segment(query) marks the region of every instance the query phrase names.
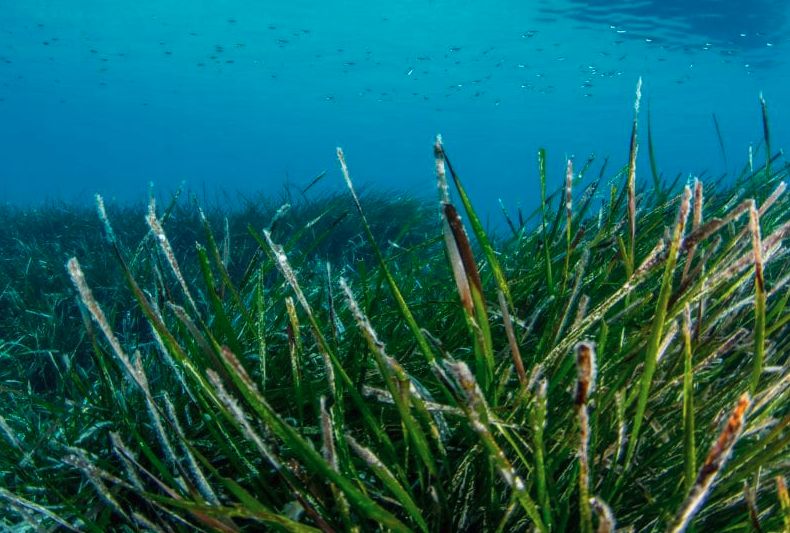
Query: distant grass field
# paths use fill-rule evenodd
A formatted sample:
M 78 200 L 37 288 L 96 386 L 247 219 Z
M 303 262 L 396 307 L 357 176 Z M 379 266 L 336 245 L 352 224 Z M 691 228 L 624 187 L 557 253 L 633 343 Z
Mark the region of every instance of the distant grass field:
M 337 152 L 349 195 L 283 194 L 279 199 L 243 198 L 230 207 L 203 207 L 180 195 L 142 207 L 97 204 L 98 211 L 55 203 L 35 210 L 6 206 L 0 210 L 0 527 L 14 531 L 336 531 L 683 531 L 789 531 L 790 503 L 784 477 L 790 455 L 790 259 L 784 242 L 790 232 L 790 200 L 784 188 L 790 166 L 771 150 L 765 111 L 764 164 L 750 163 L 738 177 L 668 182 L 660 176 L 648 141 L 653 180 L 635 180 L 638 99 L 630 160 L 620 168 L 568 160 L 564 188 L 548 195 L 544 151 L 537 158 L 543 200 L 533 213 L 506 214 L 506 231 L 490 236 L 471 205 L 439 139 L 434 148 L 440 207 L 402 194 L 355 193 L 352 176 L 366 174 Z

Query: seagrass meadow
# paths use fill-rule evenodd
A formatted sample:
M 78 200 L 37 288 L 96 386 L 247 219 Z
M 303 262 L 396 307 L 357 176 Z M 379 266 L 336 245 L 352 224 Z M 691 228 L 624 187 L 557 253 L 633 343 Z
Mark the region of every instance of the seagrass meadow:
M 785 479 L 790 453 L 790 287 L 788 162 L 772 150 L 764 101 L 765 133 L 742 172 L 733 177 L 667 180 L 660 176 L 648 130 L 647 150 L 653 179 L 636 180 L 638 97 L 628 160 L 619 168 L 593 160 L 567 162 L 564 187 L 549 195 L 545 151 L 537 154 L 542 198 L 534 213 L 505 214 L 505 231 L 488 232 L 464 192 L 461 169 L 453 169 L 439 137 L 433 146 L 440 205 L 403 195 L 355 191 L 352 178 L 366 173 L 337 151 L 348 193 L 310 196 L 310 190 L 286 190 L 278 200 L 244 197 L 228 208 L 178 196 L 143 207 L 97 204 L 97 211 L 54 203 L 39 209 L 3 208 L 0 349 L 0 527 L 13 531 L 293 532 L 390 531 L 789 531 L 790 505 Z

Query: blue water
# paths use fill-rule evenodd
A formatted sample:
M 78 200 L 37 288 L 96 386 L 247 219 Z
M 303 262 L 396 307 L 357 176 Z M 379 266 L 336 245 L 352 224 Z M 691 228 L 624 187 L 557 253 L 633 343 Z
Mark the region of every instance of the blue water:
M 559 185 L 564 175 L 563 158 L 573 155 L 579 168 L 592 152 L 600 163 L 608 154 L 612 170 L 626 163 L 637 78 L 643 77 L 638 180 L 649 180 L 646 138 L 647 110 L 649 103 L 659 168 L 666 176 L 735 173 L 746 163 L 749 145 L 762 139 L 759 93 L 767 99 L 774 147 L 787 146 L 790 139 L 790 39 L 787 1 L 644 0 L 640 2 L 464 0 L 331 1 L 59 0 L 44 1 L 0 0 L 0 200 L 32 204 L 51 198 L 90 200 L 94 192 L 126 201 L 145 198 L 150 180 L 159 192 L 171 190 L 183 180 L 195 191 L 261 192 L 276 194 L 285 181 L 302 186 L 325 169 L 324 187 L 342 188 L 334 147 L 343 146 L 354 180 L 389 189 L 407 189 L 427 198 L 434 194 L 432 143 L 435 133 L 442 133 L 447 151 L 481 211 L 496 214 L 498 197 L 509 207 L 538 205 L 537 148 L 547 148 L 551 183 Z M 716 113 L 728 157 L 725 165 L 712 117 Z

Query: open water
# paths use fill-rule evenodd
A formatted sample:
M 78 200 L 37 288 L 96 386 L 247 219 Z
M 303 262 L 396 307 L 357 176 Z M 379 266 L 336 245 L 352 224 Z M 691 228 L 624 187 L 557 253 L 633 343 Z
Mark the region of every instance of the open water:
M 482 212 L 496 213 L 498 197 L 509 207 L 538 205 L 537 148 L 547 148 L 552 185 L 561 184 L 565 157 L 573 156 L 579 167 L 594 152 L 599 163 L 608 155 L 612 170 L 626 163 L 637 79 L 643 78 L 638 180 L 649 180 L 646 126 L 649 106 L 658 167 L 667 178 L 738 173 L 747 161 L 749 145 L 762 141 L 760 92 L 767 101 L 774 147 L 786 146 L 790 133 L 790 2 L 762 0 L 644 0 L 635 2 L 527 0 L 257 1 L 247 0 L 1 0 L 0 5 L 0 201 L 33 204 L 51 198 L 90 201 L 94 192 L 123 201 L 144 199 L 150 180 L 158 191 L 169 191 L 185 180 L 189 188 L 210 195 L 216 190 L 277 192 L 285 181 L 300 187 L 326 169 L 323 187 L 342 187 L 334 147 L 343 146 L 355 181 L 389 189 L 405 189 L 429 198 L 434 192 L 432 141 L 441 132 L 448 152 Z M 756 150 L 755 164 L 765 159 L 761 150 Z

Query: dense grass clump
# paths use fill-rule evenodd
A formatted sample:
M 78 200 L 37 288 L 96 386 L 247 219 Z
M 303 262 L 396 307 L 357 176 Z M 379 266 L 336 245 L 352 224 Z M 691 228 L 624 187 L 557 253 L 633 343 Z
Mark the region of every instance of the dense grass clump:
M 630 162 L 606 181 L 606 165 L 591 179 L 592 159 L 579 172 L 568 160 L 564 189 L 546 196 L 545 154 L 539 155 L 544 202 L 532 216 L 507 217 L 509 235 L 487 235 L 440 143 L 434 149 L 440 200 L 439 221 L 434 208 L 411 198 L 356 194 L 341 150 L 337 153 L 352 199 L 328 196 L 296 203 L 289 214 L 257 199 L 223 212 L 175 199 L 162 209 L 152 200 L 146 213 L 97 204 L 105 244 L 91 243 L 100 230 L 84 216 L 53 225 L 61 230 L 36 243 L 34 226 L 3 245 L 27 249 L 5 265 L 0 381 L 0 524 L 6 527 L 92 531 L 355 531 L 540 531 L 685 530 L 779 530 L 790 527 L 790 505 L 782 471 L 790 456 L 789 263 L 784 241 L 790 231 L 790 201 L 784 191 L 789 167 L 780 156 L 728 183 L 712 180 L 669 186 L 656 176 L 652 188 L 636 188 L 636 119 Z M 67 281 L 52 265 L 69 252 Z M 22 211 L 2 215 L 22 229 Z M 47 268 L 22 269 L 36 260 Z

